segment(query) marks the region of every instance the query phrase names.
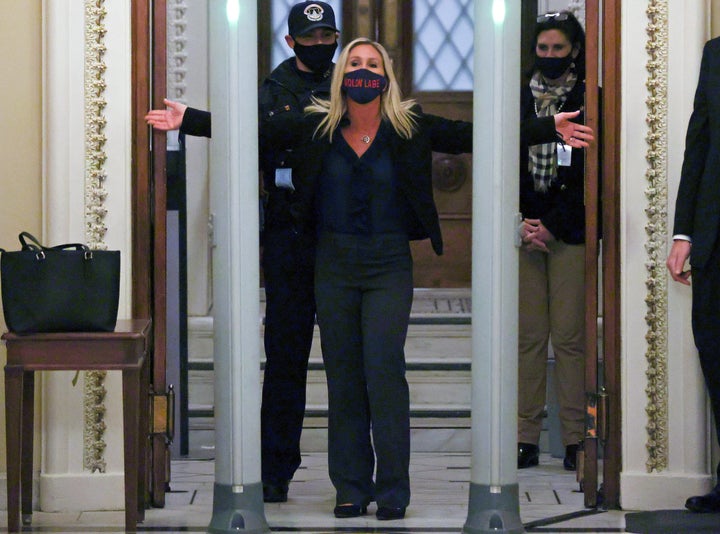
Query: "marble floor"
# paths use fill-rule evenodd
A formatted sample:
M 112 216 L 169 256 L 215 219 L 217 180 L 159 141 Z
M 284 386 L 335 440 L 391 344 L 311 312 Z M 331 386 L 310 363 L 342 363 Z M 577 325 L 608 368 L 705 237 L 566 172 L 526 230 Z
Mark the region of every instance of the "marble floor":
M 466 519 L 470 470 L 469 454 L 413 453 L 411 463 L 412 498 L 405 520 L 380 522 L 374 518 L 375 505 L 371 504 L 366 517 L 351 519 L 335 519 L 332 514 L 335 493 L 328 479 L 325 453 L 304 454 L 302 465 L 291 485 L 287 504 L 265 504 L 265 515 L 272 532 L 331 533 L 420 533 L 424 534 L 460 532 Z M 542 454 L 540 467 L 518 471 L 521 519 L 527 532 L 566 533 L 624 532 L 624 513 L 620 511 L 587 510 L 583 506 L 583 496 L 574 475 L 563 470 L 560 460 Z M 147 510 L 144 523 L 138 526 L 138 532 L 205 532 L 212 516 L 214 462 L 210 460 L 173 460 L 171 490 L 166 496 L 166 507 Z M 33 513 L 32 526 L 23 528 L 23 532 L 82 533 L 123 532 L 124 514 L 120 510 L 111 512 Z M 0 526 L 7 527 L 7 512 L 0 512 Z

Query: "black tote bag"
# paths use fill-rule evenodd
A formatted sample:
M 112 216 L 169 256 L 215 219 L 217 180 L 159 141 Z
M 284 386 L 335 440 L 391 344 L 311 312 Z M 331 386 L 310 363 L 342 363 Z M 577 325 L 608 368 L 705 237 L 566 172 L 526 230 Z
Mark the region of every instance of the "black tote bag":
M 22 247 L 20 251 L 3 251 L 0 255 L 0 273 L 2 285 L 2 302 L 5 320 L 9 330 L 16 333 L 91 331 L 114 331 L 117 318 L 119 295 L 120 251 L 90 250 L 87 246 L 80 244 L 67 244 L 44 248 L 30 233 L 22 232 L 19 237 Z

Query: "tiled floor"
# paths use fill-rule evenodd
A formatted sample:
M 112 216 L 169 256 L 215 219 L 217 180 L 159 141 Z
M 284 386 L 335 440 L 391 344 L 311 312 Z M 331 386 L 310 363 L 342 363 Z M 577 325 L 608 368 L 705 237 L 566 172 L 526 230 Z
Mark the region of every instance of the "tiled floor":
M 265 505 L 265 516 L 273 532 L 329 533 L 341 532 L 364 533 L 420 533 L 424 534 L 460 532 L 467 517 L 470 455 L 465 454 L 413 453 L 411 467 L 412 500 L 403 521 L 379 522 L 374 518 L 375 504 L 370 506 L 367 516 L 355 519 L 335 519 L 332 515 L 334 493 L 327 474 L 326 454 L 322 453 L 304 455 L 303 464 L 290 488 L 288 503 Z M 527 532 L 561 533 L 624 532 L 624 512 L 586 510 L 574 476 L 564 471 L 559 460 L 543 454 L 540 467 L 519 471 L 521 517 Z M 165 508 L 147 510 L 145 522 L 138 527 L 138 532 L 205 532 L 212 515 L 214 462 L 208 460 L 173 461 L 171 491 L 167 494 Z M 32 527 L 24 527 L 23 532 L 78 533 L 123 532 L 124 513 L 119 512 L 33 513 Z M 1 512 L 0 519 L 2 527 L 6 526 L 6 512 Z

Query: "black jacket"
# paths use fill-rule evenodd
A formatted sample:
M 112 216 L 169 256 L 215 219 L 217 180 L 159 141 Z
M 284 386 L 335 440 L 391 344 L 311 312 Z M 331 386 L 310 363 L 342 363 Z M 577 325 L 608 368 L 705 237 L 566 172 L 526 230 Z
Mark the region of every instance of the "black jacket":
M 555 238 L 569 244 L 585 243 L 584 170 L 584 150 L 573 148 L 571 166 L 558 166 L 557 177 L 547 192 L 535 191 L 532 175 L 528 169 L 528 147 L 532 145 L 558 141 L 553 116 L 538 118 L 535 111 L 534 98 L 528 85 L 524 85 L 521 95 L 520 191 L 520 210 L 524 218 L 539 219 Z M 561 111 L 567 112 L 576 111 L 584 105 L 585 83 L 578 82 L 570 92 Z M 582 112 L 574 121 L 582 124 L 584 118 Z
M 325 99 L 329 98 L 330 81 L 334 64 L 324 74 L 307 73 L 298 71 L 294 56 L 279 64 L 264 81 L 259 90 L 259 111 L 260 122 L 279 113 L 301 113 L 314 97 Z M 267 196 L 264 215 L 266 228 L 275 228 L 286 227 L 292 223 L 288 203 L 291 191 L 284 189 L 278 189 L 275 185 L 275 169 L 281 167 L 296 168 L 301 157 L 292 150 L 281 149 L 276 144 L 267 142 L 267 138 L 260 136 L 260 167 L 263 173 L 263 185 Z M 293 177 L 294 186 L 298 187 L 297 180 Z
M 188 107 L 184 113 L 182 123 L 180 128 L 180 132 L 187 135 L 211 137 L 211 113 L 206 111 Z
M 714 248 L 718 247 L 718 232 L 720 224 L 720 38 L 715 38 L 706 43 L 703 53 L 698 84 L 695 95 L 693 111 L 690 118 L 686 138 L 686 144 L 679 188 L 676 203 L 673 234 L 687 234 L 692 240 L 692 248 L 690 262 L 692 266 L 701 269 L 706 265 Z
M 411 139 L 403 139 L 393 131 L 390 142 L 391 155 L 401 191 L 412 209 L 412 219 L 409 238 L 413 240 L 430 238 L 434 250 L 438 255 L 442 254 L 443 244 L 438 215 L 433 196 L 432 171 L 432 151 L 455 154 L 472 151 L 472 123 L 452 120 L 424 113 L 416 106 L 417 128 Z M 303 155 L 294 170 L 299 186 L 291 200 L 291 212 L 296 226 L 307 230 L 315 230 L 315 189 L 322 167 L 324 157 L 332 145 L 327 138 L 313 138 L 314 131 L 322 118 L 320 114 L 308 115 L 285 113 L 266 118 L 261 124 L 260 131 L 261 139 L 279 146 L 297 146 L 296 152 Z

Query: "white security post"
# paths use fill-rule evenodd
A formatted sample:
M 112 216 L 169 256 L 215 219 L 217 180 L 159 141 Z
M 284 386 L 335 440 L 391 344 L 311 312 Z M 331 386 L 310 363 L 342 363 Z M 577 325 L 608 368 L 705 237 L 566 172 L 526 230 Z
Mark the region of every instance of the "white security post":
M 210 146 L 210 199 L 213 216 L 213 289 L 216 453 L 213 510 L 209 533 L 270 533 L 264 514 L 260 461 L 260 368 L 259 260 L 257 82 L 257 2 L 241 0 L 210 0 L 208 5 L 210 32 L 210 102 L 213 136 Z
M 463 533 L 524 533 L 519 513 L 519 495 L 517 477 L 517 386 L 518 252 L 515 245 L 518 222 L 520 51 L 520 0 L 474 0 L 474 145 L 473 158 L 472 349 L 472 464 L 468 514 Z

